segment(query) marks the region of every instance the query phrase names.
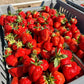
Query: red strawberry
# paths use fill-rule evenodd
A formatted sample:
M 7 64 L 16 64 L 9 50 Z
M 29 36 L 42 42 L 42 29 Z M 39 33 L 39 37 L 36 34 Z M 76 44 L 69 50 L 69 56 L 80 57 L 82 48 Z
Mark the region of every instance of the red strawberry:
M 73 38 L 72 37 L 71 42 L 70 44 L 74 43 L 72 44 L 77 44 L 77 42 L 75 38 Z
M 58 46 L 60 40 L 59 36 L 52 36 L 51 40 L 53 44 L 53 46 Z
M 44 29 L 40 31 L 40 37 L 42 41 L 47 41 L 50 35 L 50 33 L 48 29 Z
M 44 59 L 49 59 L 50 57 L 50 53 L 48 51 L 44 50 L 43 51 L 42 49 L 41 54 Z
M 64 44 L 64 39 L 60 34 L 59 39 L 60 39 L 59 44 L 62 43 L 60 44 Z M 58 34 L 59 34 L 59 33 L 58 32 Z
M 79 39 L 80 35 L 80 34 L 81 33 L 77 32 L 73 34 L 73 39 L 74 37 L 77 41 Z
M 77 19 L 75 18 L 71 18 L 70 23 L 73 24 L 77 24 Z
M 45 75 L 41 75 L 41 77 L 34 83 L 37 84 L 48 84 L 48 82 Z
M 21 65 L 20 67 L 12 68 L 7 71 L 14 77 L 22 77 L 23 75 L 23 67 Z
M 79 42 L 82 43 L 84 43 L 84 35 L 81 34 L 79 38 Z
M 75 54 L 81 59 L 84 57 L 84 52 L 81 50 L 77 50 L 79 51 Z
M 71 24 L 67 22 L 66 24 L 66 28 L 69 28 L 70 30 Z
M 49 12 L 50 11 L 50 7 L 49 6 L 45 6 L 41 8 L 46 12 Z
M 57 47 L 59 49 L 63 49 L 64 48 L 62 43 L 59 43 Z
M 5 15 L 1 15 L 0 18 L 0 25 L 4 26 L 4 18 L 7 16 Z
M 34 19 L 32 18 L 28 18 L 27 20 L 28 26 L 30 24 L 34 24 Z
M 78 45 L 80 49 L 84 51 L 84 44 L 83 46 L 84 43 L 79 43 Z
M 27 11 L 26 14 L 26 18 L 32 18 L 31 11 Z
M 11 84 L 19 84 L 18 81 L 18 77 L 13 77 L 12 82 L 11 80 Z
M 15 57 L 23 57 L 26 53 L 25 54 L 25 49 L 23 48 L 18 48 L 15 54 Z
M 31 48 L 29 49 L 36 48 L 36 44 L 37 46 L 36 41 L 37 40 L 33 39 L 31 40 L 26 43 L 26 47 Z
M 70 45 L 69 43 L 70 50 L 74 51 L 72 52 L 77 52 L 78 49 L 78 45 L 73 43 L 71 43 Z
M 63 68 L 63 73 L 67 81 L 70 81 L 71 80 L 80 73 L 81 68 L 75 63 L 77 62 L 72 62 L 71 64 L 67 65 L 66 64 Z
M 66 37 L 65 35 L 64 40 L 67 44 L 70 44 L 71 40 L 71 37 L 67 36 Z
M 18 60 L 14 55 L 8 55 L 10 56 L 6 57 L 6 63 L 11 66 L 17 66 Z
M 39 17 L 40 13 L 34 10 L 32 14 L 33 16 L 33 18 L 35 18 Z
M 26 16 L 25 12 L 24 11 L 20 11 L 19 14 L 21 17 L 25 18 Z
M 12 49 L 8 47 L 8 48 L 5 49 L 5 55 L 7 56 L 12 54 Z
M 32 40 L 32 37 L 30 33 L 28 32 L 30 31 L 27 31 L 23 33 L 22 36 L 22 40 L 23 44 L 26 44 L 28 41 Z
M 37 20 L 39 23 L 44 23 L 45 21 L 42 17 L 38 17 Z
M 28 30 L 31 30 L 29 31 L 34 32 L 35 28 L 34 29 L 35 25 L 36 24 L 29 24 L 28 26 Z
M 58 64 L 58 65 L 55 62 L 52 62 L 49 64 L 49 70 L 50 72 L 53 72 L 53 71 L 58 71 L 59 68 L 60 66 L 60 64 Z M 57 65 L 57 66 L 56 65 Z
M 49 65 L 47 61 L 43 59 L 44 60 L 40 60 L 42 61 L 41 67 L 42 65 L 43 71 L 46 71 L 48 69 Z
M 45 42 L 43 45 L 43 48 L 48 51 L 52 51 L 51 50 L 53 44 L 49 42 Z
M 69 31 L 66 31 L 64 35 L 66 36 L 70 36 L 68 37 L 72 38 L 72 33 L 69 29 Z
M 48 17 L 47 22 L 50 26 L 53 26 L 53 20 L 50 18 L 49 19 Z
M 59 22 L 55 22 L 54 25 L 55 28 L 58 29 L 59 29 L 59 28 L 61 25 L 61 23 Z
M 33 82 L 35 82 L 39 79 L 42 74 L 43 71 L 41 67 L 39 66 L 33 65 L 33 64 L 28 67 L 29 76 Z
M 22 77 L 19 81 L 20 84 L 32 84 L 32 81 L 27 77 Z
M 55 15 L 56 13 L 57 15 L 57 11 L 54 9 L 50 9 L 49 13 L 51 17 Z

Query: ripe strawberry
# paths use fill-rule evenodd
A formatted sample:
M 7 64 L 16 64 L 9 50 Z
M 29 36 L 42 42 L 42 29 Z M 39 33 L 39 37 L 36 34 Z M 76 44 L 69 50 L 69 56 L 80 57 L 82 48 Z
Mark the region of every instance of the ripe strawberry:
M 11 80 L 11 84 L 19 84 L 18 79 L 18 77 L 13 77 L 12 82 Z
M 62 43 L 59 43 L 57 47 L 59 49 L 63 49 L 64 48 Z
M 40 31 L 40 37 L 42 41 L 47 41 L 50 35 L 50 33 L 48 29 L 44 29 Z
M 51 62 L 49 65 L 49 71 L 51 72 L 58 71 L 58 70 L 60 66 L 60 64 L 57 65 L 55 62 Z
M 71 62 L 71 64 L 67 65 L 64 66 L 62 70 L 63 70 L 63 73 L 67 81 L 70 81 L 71 80 L 80 73 L 81 68 L 75 63 L 77 62 Z
M 39 79 L 42 74 L 43 71 L 41 67 L 37 65 L 37 66 L 33 64 L 32 64 L 28 67 L 28 71 L 30 79 L 34 82 L 35 82 Z
M 4 28 L 5 32 L 10 33 L 12 32 L 13 25 L 9 24 L 5 24 L 7 25 L 4 25 Z
M 27 20 L 25 19 L 23 19 L 22 22 L 19 23 L 19 25 L 26 27 L 27 27 Z
M 37 20 L 39 23 L 45 23 L 45 21 L 42 17 L 38 17 Z
M 64 44 L 64 39 L 60 34 L 59 39 L 60 39 L 59 44 L 62 43 L 60 44 Z M 58 32 L 58 34 L 59 34 L 59 33 Z
M 12 49 L 8 47 L 9 48 L 5 48 L 5 55 L 7 56 L 12 54 Z
M 29 19 L 27 18 L 32 18 L 31 11 L 27 11 L 26 14 L 26 18 Z
M 12 46 L 13 51 L 14 50 L 17 50 L 18 48 L 22 48 L 23 45 L 21 41 L 16 41 Z
M 22 77 L 19 81 L 20 84 L 32 84 L 32 81 L 27 77 Z
M 57 16 L 55 15 L 53 16 L 52 17 L 53 22 L 56 22 Z
M 79 43 L 78 45 L 80 49 L 84 51 L 84 44 L 83 46 L 84 43 Z
M 29 31 L 34 32 L 35 28 L 34 29 L 35 25 L 36 24 L 29 24 L 28 26 L 28 30 L 31 30 Z
M 23 57 L 25 54 L 25 49 L 23 48 L 18 48 L 15 54 L 15 57 L 19 58 L 17 57 Z
M 51 40 L 53 44 L 53 46 L 58 46 L 60 40 L 59 36 L 53 36 L 53 34 Z
M 42 49 L 41 54 L 44 59 L 50 59 L 50 52 L 46 51 L 48 50 L 43 50 Z
M 35 18 L 39 17 L 40 13 L 34 10 L 32 13 L 33 17 L 34 18 Z
M 84 43 L 84 35 L 81 34 L 79 38 L 79 42 L 82 43 Z
M 80 35 L 81 34 L 77 32 L 73 34 L 73 39 L 74 37 L 77 41 L 79 39 Z
M 26 16 L 25 12 L 24 11 L 20 11 L 19 14 L 21 17 L 25 18 Z
M 69 29 L 69 31 L 66 31 L 64 35 L 66 36 L 70 36 L 68 37 L 72 38 L 72 33 Z
M 54 9 L 50 9 L 49 13 L 51 17 L 55 15 L 56 13 L 57 15 L 57 11 Z
M 77 19 L 75 18 L 71 18 L 70 23 L 73 24 L 77 24 Z
M 27 20 L 28 26 L 30 24 L 34 24 L 34 19 L 32 18 L 28 18 Z
M 54 25 L 55 28 L 58 29 L 59 29 L 59 28 L 61 25 L 61 23 L 59 22 L 55 22 Z
M 52 51 L 51 50 L 53 44 L 49 42 L 45 42 L 43 45 L 43 48 L 48 51 Z
M 43 6 L 42 8 L 45 12 L 49 12 L 50 11 L 50 7 L 48 6 Z
M 47 21 L 48 25 L 53 26 L 53 20 L 50 18 L 48 18 Z
M 23 44 L 26 44 L 28 41 L 32 40 L 32 37 L 30 33 L 28 32 L 30 31 L 27 31 L 23 33 L 22 36 L 22 40 Z
M 17 67 L 9 69 L 8 72 L 14 77 L 22 77 L 23 75 L 23 67 L 21 66 L 19 67 Z
M 6 15 L 1 15 L 0 18 L 0 25 L 3 26 L 4 26 L 4 17 L 5 19 Z
M 72 52 L 77 52 L 78 49 L 78 45 L 73 43 L 71 43 L 70 45 L 69 43 L 70 50 L 74 51 Z
M 45 75 L 41 75 L 41 77 L 34 83 L 37 84 L 48 84 L 47 77 Z
M 75 38 L 73 38 L 72 37 L 71 42 L 70 44 L 74 43 L 72 44 L 77 44 L 77 42 Z
M 41 59 L 42 62 L 41 66 L 44 72 L 45 71 L 48 69 L 49 65 L 47 61 L 43 59 L 42 61 Z
M 67 22 L 66 24 L 66 28 L 69 28 L 70 30 L 71 24 Z
M 14 55 L 10 55 L 6 57 L 6 63 L 10 66 L 17 66 L 18 62 L 18 60 Z
M 75 54 L 81 59 L 84 57 L 84 52 L 81 50 L 77 50 L 79 51 Z
M 71 37 L 67 36 L 66 37 L 65 35 L 64 40 L 67 44 L 70 44 L 71 40 Z
M 31 48 L 29 49 L 36 48 L 36 46 L 37 44 L 35 39 L 33 39 L 31 40 L 26 43 L 26 47 Z

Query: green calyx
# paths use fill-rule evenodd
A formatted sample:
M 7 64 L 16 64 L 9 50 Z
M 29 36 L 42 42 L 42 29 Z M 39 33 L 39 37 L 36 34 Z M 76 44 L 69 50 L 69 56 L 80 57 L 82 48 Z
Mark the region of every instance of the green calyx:
M 70 39 L 70 37 L 69 36 L 65 36 L 66 39 Z
M 22 42 L 18 40 L 18 42 L 16 42 L 17 48 L 21 48 L 23 46 Z
M 18 15 L 16 21 L 17 22 L 19 23 L 22 22 L 22 19 L 20 15 Z
M 28 41 L 27 46 L 28 48 L 32 49 L 33 47 L 33 45 L 29 42 Z

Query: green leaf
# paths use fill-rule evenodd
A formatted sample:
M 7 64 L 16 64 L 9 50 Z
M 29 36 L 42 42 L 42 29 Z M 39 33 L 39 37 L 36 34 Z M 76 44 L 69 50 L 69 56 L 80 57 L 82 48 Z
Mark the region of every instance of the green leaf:
M 54 67 L 57 67 L 59 64 L 59 62 L 57 58 L 55 58 L 54 61 Z
M 63 56 L 62 54 L 62 58 L 67 58 L 68 56 L 64 54 Z

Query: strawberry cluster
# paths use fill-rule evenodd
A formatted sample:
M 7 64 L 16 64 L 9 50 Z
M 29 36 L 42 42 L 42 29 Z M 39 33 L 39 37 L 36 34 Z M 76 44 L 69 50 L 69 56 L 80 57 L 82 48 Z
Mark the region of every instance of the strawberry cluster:
M 70 49 L 75 53 L 76 53 L 79 58 L 84 59 L 84 40 L 83 42 L 84 37 L 80 32 L 76 25 L 77 24 L 77 20 L 74 18 L 72 18 L 69 22 L 65 16 L 65 14 L 60 13 L 56 10 L 55 9 L 51 9 L 47 6 L 45 6 L 41 8 L 43 9 L 43 10 L 39 12 L 34 10 L 35 11 L 27 11 L 25 14 L 24 12 L 19 10 L 17 14 L 13 15 L 12 14 L 8 15 L 1 15 L 0 18 L 0 24 L 1 26 L 2 24 L 5 35 L 5 40 L 6 40 L 8 45 L 6 49 L 5 47 L 5 60 L 8 66 L 10 66 L 10 68 L 8 71 L 12 76 L 13 78 L 11 84 L 63 84 L 72 80 L 80 73 L 81 69 L 77 64 L 76 62 L 72 60 L 72 52 L 69 50 L 65 48 L 67 47 L 63 45 L 66 43 L 70 46 Z

